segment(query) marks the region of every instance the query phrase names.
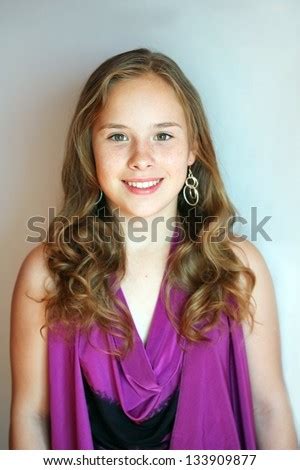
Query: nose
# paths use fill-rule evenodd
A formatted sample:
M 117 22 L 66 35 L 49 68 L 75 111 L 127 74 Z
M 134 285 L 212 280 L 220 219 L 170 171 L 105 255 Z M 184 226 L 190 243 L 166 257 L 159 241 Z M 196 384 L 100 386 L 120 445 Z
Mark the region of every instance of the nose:
M 128 166 L 133 169 L 144 169 L 153 166 L 154 162 L 154 157 L 153 152 L 150 147 L 149 145 L 144 145 L 136 143 L 132 149 L 131 150 L 130 156 L 128 162 Z

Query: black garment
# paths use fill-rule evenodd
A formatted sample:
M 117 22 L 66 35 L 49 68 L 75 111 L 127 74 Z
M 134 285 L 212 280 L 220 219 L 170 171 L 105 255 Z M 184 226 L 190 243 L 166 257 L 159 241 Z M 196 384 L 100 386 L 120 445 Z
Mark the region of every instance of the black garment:
M 178 400 L 179 391 L 177 388 L 166 402 L 149 418 L 138 424 L 128 418 L 119 404 L 108 399 L 94 392 L 83 375 L 84 387 L 93 439 L 94 449 L 169 449 L 170 434 L 173 428 Z

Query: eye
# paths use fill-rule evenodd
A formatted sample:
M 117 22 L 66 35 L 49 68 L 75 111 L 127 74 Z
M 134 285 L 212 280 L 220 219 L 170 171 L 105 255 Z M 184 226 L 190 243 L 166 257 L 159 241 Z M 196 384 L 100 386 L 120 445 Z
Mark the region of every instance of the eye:
M 167 136 L 168 138 L 159 139 L 157 140 L 167 141 L 165 140 L 169 140 L 174 137 L 169 134 L 165 133 L 160 133 L 156 135 L 159 136 L 157 137 L 162 136 L 166 137 Z
M 123 139 L 119 139 L 118 137 L 127 137 L 123 134 L 119 134 L 121 133 L 117 134 L 114 134 L 107 138 L 109 139 L 116 142 L 121 142 L 125 140 Z M 118 138 L 114 139 L 112 138 L 116 137 Z

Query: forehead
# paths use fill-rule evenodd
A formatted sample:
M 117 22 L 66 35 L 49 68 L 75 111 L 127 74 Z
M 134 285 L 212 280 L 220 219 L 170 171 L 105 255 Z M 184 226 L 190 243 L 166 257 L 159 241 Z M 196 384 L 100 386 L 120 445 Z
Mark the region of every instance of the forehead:
M 120 113 L 125 116 L 129 116 L 134 112 L 144 116 L 148 114 L 152 115 L 159 114 L 163 114 L 162 118 L 166 120 L 179 119 L 184 120 L 184 111 L 180 101 L 173 87 L 163 79 L 157 75 L 153 74 L 145 74 L 141 76 L 119 81 L 111 86 L 108 93 L 106 102 L 99 115 L 99 119 L 102 120 Z

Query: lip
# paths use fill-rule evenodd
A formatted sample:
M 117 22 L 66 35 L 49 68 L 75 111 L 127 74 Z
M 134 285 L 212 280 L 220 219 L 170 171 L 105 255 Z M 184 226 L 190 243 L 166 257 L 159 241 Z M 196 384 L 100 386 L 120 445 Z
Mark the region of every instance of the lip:
M 137 195 L 146 195 L 151 194 L 153 193 L 159 189 L 163 181 L 163 179 L 160 179 L 160 182 L 153 186 L 146 188 L 139 188 L 128 185 L 125 180 L 122 180 L 122 181 L 124 185 L 127 189 L 130 192 Z M 144 180 L 146 179 L 142 180 L 129 180 L 130 182 L 135 181 L 153 181 L 152 179 Z

